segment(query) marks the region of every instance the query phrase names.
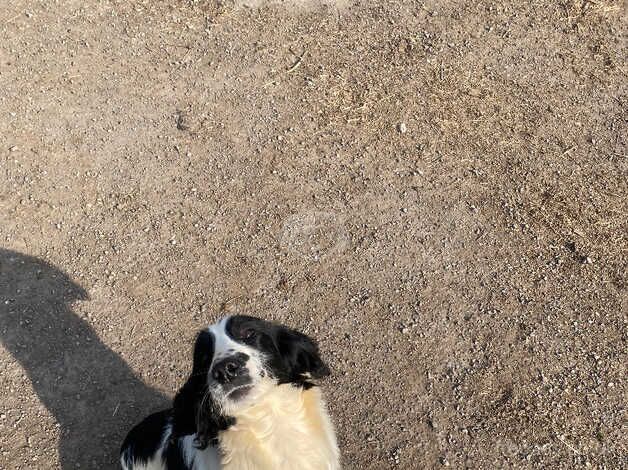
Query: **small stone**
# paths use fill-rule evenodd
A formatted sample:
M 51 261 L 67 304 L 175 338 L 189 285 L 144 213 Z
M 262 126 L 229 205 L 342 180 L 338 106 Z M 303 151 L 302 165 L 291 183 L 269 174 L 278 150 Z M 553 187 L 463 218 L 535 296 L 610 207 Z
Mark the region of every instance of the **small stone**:
M 398 130 L 401 134 L 405 134 L 407 131 L 407 127 L 405 123 L 403 122 L 402 122 L 398 124 L 397 128 Z
M 10 146 L 9 149 L 10 152 L 14 152 L 18 150 L 18 146 L 14 145 L 12 146 Z

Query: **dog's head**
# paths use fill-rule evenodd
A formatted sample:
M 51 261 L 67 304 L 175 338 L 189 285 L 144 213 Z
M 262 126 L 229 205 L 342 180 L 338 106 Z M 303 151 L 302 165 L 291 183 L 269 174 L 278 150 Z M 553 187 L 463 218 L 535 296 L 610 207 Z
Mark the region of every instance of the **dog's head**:
M 173 437 L 197 433 L 197 446 L 204 448 L 217 436 L 218 431 L 225 429 L 234 421 L 232 417 L 240 410 L 262 399 L 272 387 L 288 383 L 307 388 L 314 384 L 310 381 L 329 375 L 329 370 L 320 357 L 316 343 L 306 335 L 281 325 L 252 317 L 239 315 L 226 317 L 199 333 L 194 348 L 193 370 L 188 380 L 175 397 L 173 431 Z

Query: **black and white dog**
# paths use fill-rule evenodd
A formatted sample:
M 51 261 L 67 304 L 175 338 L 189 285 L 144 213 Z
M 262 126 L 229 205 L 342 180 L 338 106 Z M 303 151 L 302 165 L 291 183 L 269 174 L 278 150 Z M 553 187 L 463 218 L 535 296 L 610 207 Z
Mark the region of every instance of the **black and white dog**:
M 193 369 L 188 380 L 175 396 L 172 408 L 152 415 L 131 430 L 121 448 L 121 461 L 123 470 L 281 470 L 335 470 L 340 468 L 338 449 L 334 430 L 319 388 L 311 381 L 329 375 L 329 370 L 320 358 L 317 344 L 305 335 L 289 328 L 248 316 L 229 316 L 200 332 L 194 347 Z

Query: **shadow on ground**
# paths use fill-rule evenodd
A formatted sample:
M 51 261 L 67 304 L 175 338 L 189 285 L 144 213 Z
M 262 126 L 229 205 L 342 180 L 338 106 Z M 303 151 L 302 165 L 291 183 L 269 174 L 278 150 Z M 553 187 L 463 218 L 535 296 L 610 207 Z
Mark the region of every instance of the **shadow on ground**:
M 103 344 L 91 326 L 70 309 L 71 301 L 87 299 L 87 293 L 59 269 L 39 259 L 12 251 L 0 249 L 0 340 L 4 346 L 21 365 L 30 378 L 34 390 L 60 426 L 59 456 L 62 470 L 81 468 L 95 469 L 118 468 L 118 454 L 119 446 L 130 425 L 151 411 L 167 406 L 167 398 L 141 381 L 119 355 Z

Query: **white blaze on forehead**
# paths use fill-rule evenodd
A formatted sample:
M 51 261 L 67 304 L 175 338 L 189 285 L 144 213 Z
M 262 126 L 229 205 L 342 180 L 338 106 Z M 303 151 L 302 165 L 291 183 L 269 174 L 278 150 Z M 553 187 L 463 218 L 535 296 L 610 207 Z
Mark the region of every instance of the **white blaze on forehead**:
M 242 346 L 232 339 L 228 334 L 226 330 L 226 326 L 230 317 L 225 317 L 218 322 L 208 327 L 208 331 L 213 334 L 214 340 L 214 353 L 211 366 L 220 360 L 226 357 L 231 356 L 240 350 L 239 346 Z
M 260 353 L 255 349 L 245 344 L 238 342 L 231 338 L 227 332 L 227 326 L 228 322 L 231 317 L 224 317 L 217 323 L 208 327 L 208 331 L 213 334 L 214 340 L 214 354 L 210 368 L 210 370 L 217 361 L 234 355 L 238 353 L 242 353 L 247 354 L 250 358 L 249 362 L 252 360 L 256 362 L 256 365 L 260 366 Z

